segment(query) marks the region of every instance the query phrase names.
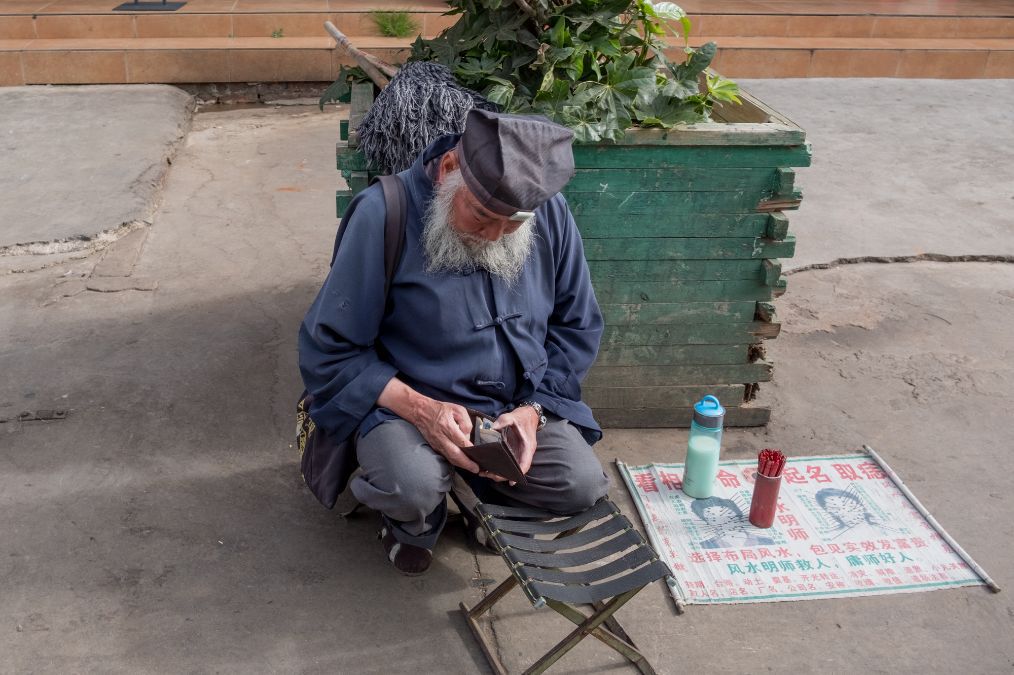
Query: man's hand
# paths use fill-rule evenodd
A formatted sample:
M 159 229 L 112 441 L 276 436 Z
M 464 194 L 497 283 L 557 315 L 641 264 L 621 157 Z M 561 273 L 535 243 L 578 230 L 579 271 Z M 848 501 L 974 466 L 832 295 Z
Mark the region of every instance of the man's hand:
M 472 445 L 469 434 L 472 428 L 471 417 L 465 408 L 456 404 L 430 399 L 430 404 L 423 407 L 422 411 L 412 421 L 429 445 L 448 460 L 453 465 L 474 473 L 480 473 L 480 467 L 462 452 L 461 447 Z
M 536 434 L 540 416 L 532 406 L 523 406 L 500 416 L 492 425 L 493 429 L 500 431 L 505 434 L 515 432 L 514 436 L 520 443 L 518 463 L 523 474 L 527 474 L 531 466 L 537 445 Z

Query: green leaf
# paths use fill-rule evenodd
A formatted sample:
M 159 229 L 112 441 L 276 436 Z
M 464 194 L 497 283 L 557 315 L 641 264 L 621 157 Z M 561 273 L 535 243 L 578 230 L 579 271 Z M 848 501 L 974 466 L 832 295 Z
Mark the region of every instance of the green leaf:
M 662 19 L 673 20 L 680 20 L 686 17 L 686 12 L 680 7 L 674 3 L 670 2 L 651 3 L 650 0 L 645 0 L 645 5 L 652 7 L 653 11 L 652 15 Z
M 499 80 L 499 82 L 486 90 L 483 95 L 492 102 L 506 108 L 510 105 L 512 99 L 515 93 L 515 87 L 512 83 L 496 78 L 489 78 Z
M 713 99 L 741 104 L 741 101 L 737 95 L 739 94 L 739 89 L 737 84 L 718 75 L 710 75 L 707 77 L 709 93 Z
M 565 46 L 567 37 L 566 22 L 564 17 L 560 16 L 551 31 L 550 35 L 552 45 L 556 47 L 561 48 Z
M 635 112 L 637 119 L 646 126 L 660 126 L 666 128 L 670 128 L 679 123 L 689 123 L 701 121 L 701 117 L 693 104 L 686 103 L 676 98 L 659 95 L 648 105 L 636 107 Z
M 709 42 L 694 50 L 689 50 L 692 52 L 686 62 L 675 67 L 673 71 L 678 80 L 696 79 L 712 62 L 717 52 L 717 45 L 713 42 Z

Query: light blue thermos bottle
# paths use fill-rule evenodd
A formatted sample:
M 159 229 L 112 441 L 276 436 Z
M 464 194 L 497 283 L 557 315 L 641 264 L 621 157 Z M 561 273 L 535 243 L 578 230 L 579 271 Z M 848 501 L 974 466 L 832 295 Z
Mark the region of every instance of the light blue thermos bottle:
M 717 475 L 725 410 L 715 396 L 707 395 L 694 405 L 683 479 L 683 492 L 692 498 L 707 498 L 712 496 Z

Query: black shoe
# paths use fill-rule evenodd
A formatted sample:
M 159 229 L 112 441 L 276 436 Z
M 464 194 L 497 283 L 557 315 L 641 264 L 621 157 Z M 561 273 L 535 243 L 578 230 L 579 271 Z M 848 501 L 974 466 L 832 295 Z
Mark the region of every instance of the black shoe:
M 426 572 L 432 561 L 432 550 L 398 542 L 385 525 L 378 533 L 388 558 L 394 566 L 396 570 L 407 576 L 417 576 Z

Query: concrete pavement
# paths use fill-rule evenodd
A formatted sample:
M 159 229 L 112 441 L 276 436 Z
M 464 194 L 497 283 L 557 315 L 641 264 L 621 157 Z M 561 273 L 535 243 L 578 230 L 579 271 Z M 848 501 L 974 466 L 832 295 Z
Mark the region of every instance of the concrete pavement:
M 506 572 L 500 558 L 469 552 L 458 527 L 448 527 L 428 576 L 408 580 L 390 570 L 375 535 L 374 514 L 344 521 L 316 504 L 301 484 L 291 440 L 293 403 L 300 389 L 295 363 L 295 331 L 326 270 L 335 226 L 333 145 L 338 118 L 310 107 L 199 113 L 172 165 L 152 227 L 81 260 L 61 261 L 34 272 L 0 278 L 0 419 L 28 410 L 70 409 L 66 420 L 0 424 L 0 510 L 4 515 L 0 577 L 1 672 L 484 672 L 484 661 L 456 610 L 458 601 L 474 602 Z M 779 446 L 794 454 L 854 451 L 864 441 L 878 449 L 946 528 L 1005 587 L 1014 576 L 1009 550 L 1014 512 L 1006 471 L 1014 398 L 1009 334 L 1014 325 L 1014 265 L 980 263 L 849 265 L 794 274 L 778 306 L 784 333 L 768 346 L 776 377 L 759 395 L 776 411 L 768 429 L 729 431 L 726 457 L 746 457 L 762 446 Z M 846 600 L 692 608 L 676 617 L 664 589 L 653 586 L 617 615 L 660 671 L 1009 672 L 1014 662 L 1014 607 L 1009 596 L 975 588 Z M 790 221 L 811 262 L 869 253 L 888 222 L 901 222 L 912 205 L 887 193 L 854 204 L 853 232 L 870 246 L 859 249 L 833 235 L 837 222 L 817 217 L 837 209 L 834 172 L 819 172 L 815 167 L 797 170 L 806 198 Z M 536 612 L 518 595 L 501 604 L 494 621 L 500 654 L 513 669 L 526 665 L 570 628 L 555 612 Z M 795 102 L 828 99 L 843 81 L 759 81 L 747 88 L 808 128 L 815 152 L 846 143 L 830 120 L 801 118 Z M 602 461 L 679 460 L 687 435 L 679 430 L 611 431 L 597 448 Z M 611 651 L 587 639 L 551 672 L 628 671 Z M 994 233 L 997 249 L 1013 249 L 1014 235 L 989 220 L 1007 204 L 998 188 L 982 210 L 968 210 L 968 227 Z M 882 115 L 905 121 L 923 102 L 879 93 Z M 983 117 L 1008 115 L 1012 81 L 992 82 L 1000 93 L 983 101 Z M 864 170 L 871 183 L 907 164 L 909 147 L 898 145 L 890 169 L 878 159 Z M 781 648 L 755 640 L 761 630 L 787 636 Z M 949 196 L 926 193 L 922 208 L 945 208 Z M 967 82 L 950 81 L 954 116 Z M 968 175 L 970 185 L 992 180 L 992 166 Z M 625 491 L 617 485 L 612 496 L 631 513 Z M 926 225 L 930 241 L 946 223 L 935 219 Z M 852 81 L 872 92 L 880 81 Z

